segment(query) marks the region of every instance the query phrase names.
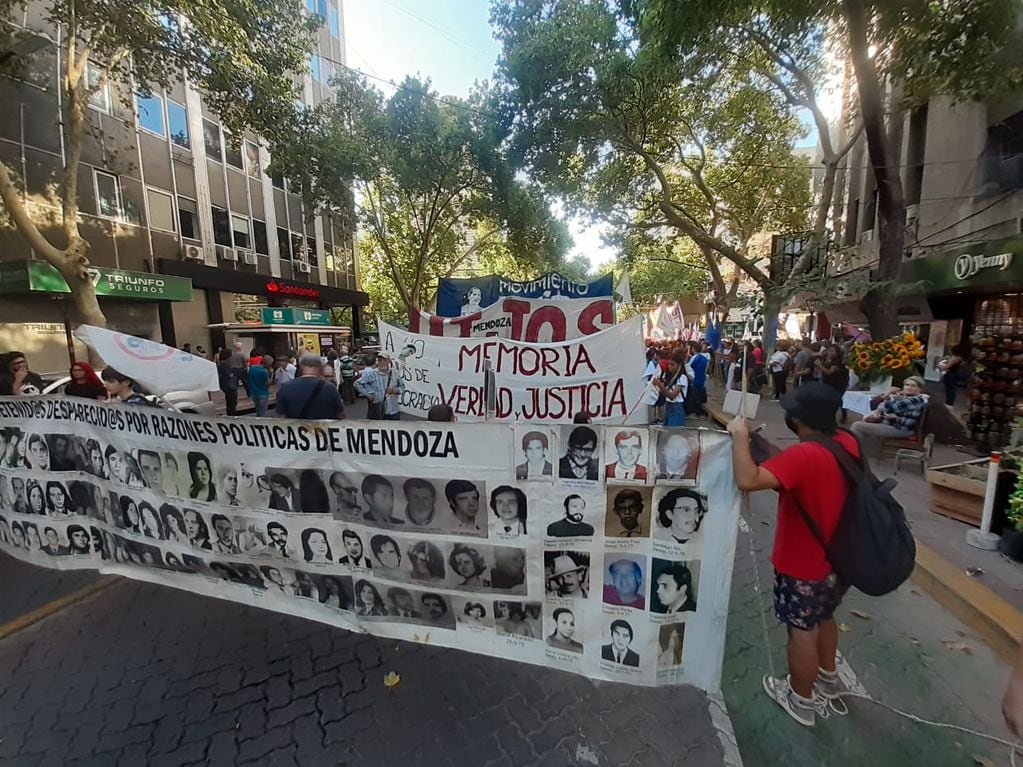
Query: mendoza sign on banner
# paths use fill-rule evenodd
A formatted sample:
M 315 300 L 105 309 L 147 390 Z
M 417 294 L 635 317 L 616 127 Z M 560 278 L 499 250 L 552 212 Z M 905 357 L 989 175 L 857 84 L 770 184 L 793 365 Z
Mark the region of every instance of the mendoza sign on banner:
M 588 283 L 577 283 L 554 271 L 531 281 L 514 281 L 495 275 L 472 278 L 445 278 L 438 281 L 437 314 L 446 317 L 465 317 L 473 314 L 505 297 L 530 298 L 584 298 L 613 296 L 613 275 L 609 273 Z
M 410 310 L 409 329 L 415 333 L 451 337 L 498 337 L 534 343 L 559 342 L 592 334 L 611 326 L 616 322 L 613 298 L 581 299 L 538 299 L 502 298 L 493 304 L 465 317 L 446 317 L 414 309 Z
M 712 692 L 719 687 L 738 513 L 728 435 L 708 431 L 589 426 L 301 421 L 236 418 L 206 419 L 149 408 L 102 404 L 79 399 L 0 397 L 0 440 L 26 444 L 27 450 L 0 451 L 0 550 L 35 565 L 65 570 L 90 568 L 389 638 L 420 641 L 637 685 L 692 684 Z M 129 613 L 105 619 L 132 621 Z
M 645 365 L 641 317 L 636 317 L 595 334 L 559 343 L 536 344 L 497 338 L 445 338 L 413 333 L 380 321 L 377 325 L 382 348 L 397 357 L 397 368 L 406 386 L 400 397 L 401 411 L 425 417 L 431 407 L 442 402 L 449 404 L 462 421 L 496 420 L 571 423 L 576 413 L 587 411 L 595 422 L 622 422 L 645 419 L 647 413 L 634 413 L 647 385 L 642 376 Z

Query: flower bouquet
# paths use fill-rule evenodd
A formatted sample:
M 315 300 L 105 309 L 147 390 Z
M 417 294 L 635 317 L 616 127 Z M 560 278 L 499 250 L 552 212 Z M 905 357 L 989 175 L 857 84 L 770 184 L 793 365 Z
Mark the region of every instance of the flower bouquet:
M 923 345 L 913 333 L 908 332 L 880 341 L 854 344 L 851 352 L 850 367 L 854 370 L 861 381 L 868 385 L 872 383 L 881 384 L 897 375 L 905 376 L 910 373 L 913 360 L 922 358 L 925 354 Z

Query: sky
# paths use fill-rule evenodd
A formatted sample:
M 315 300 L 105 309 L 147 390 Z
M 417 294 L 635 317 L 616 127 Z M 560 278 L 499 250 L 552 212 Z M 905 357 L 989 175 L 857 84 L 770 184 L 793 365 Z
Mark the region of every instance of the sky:
M 386 93 L 393 92 L 387 82 L 400 82 L 408 73 L 429 77 L 434 88 L 442 95 L 466 97 L 476 81 L 490 79 L 501 48 L 491 34 L 488 0 L 342 0 L 344 18 L 347 64 L 373 78 L 373 82 Z M 594 268 L 613 259 L 615 250 L 604 247 L 600 238 L 600 227 L 580 218 L 568 221 L 575 243 L 571 256 L 581 253 L 586 256 Z

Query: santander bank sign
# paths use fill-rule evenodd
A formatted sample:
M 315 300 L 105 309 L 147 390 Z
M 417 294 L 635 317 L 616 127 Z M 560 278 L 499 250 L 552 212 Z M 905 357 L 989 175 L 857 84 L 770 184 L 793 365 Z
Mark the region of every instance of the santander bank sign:
M 270 295 L 274 295 L 305 298 L 317 300 L 320 298 L 320 290 L 316 287 L 296 285 L 277 278 L 273 278 L 268 280 L 265 286 L 266 292 Z

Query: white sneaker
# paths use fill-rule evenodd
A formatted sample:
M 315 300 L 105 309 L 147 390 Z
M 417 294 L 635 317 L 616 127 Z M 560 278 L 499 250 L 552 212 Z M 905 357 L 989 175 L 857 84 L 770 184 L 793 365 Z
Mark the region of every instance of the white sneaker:
M 813 699 L 806 702 L 792 690 L 789 678 L 780 679 L 765 675 L 762 680 L 764 688 L 768 695 L 792 717 L 796 722 L 808 727 L 813 727 L 815 723 L 815 714 L 818 707 Z

